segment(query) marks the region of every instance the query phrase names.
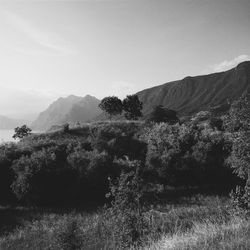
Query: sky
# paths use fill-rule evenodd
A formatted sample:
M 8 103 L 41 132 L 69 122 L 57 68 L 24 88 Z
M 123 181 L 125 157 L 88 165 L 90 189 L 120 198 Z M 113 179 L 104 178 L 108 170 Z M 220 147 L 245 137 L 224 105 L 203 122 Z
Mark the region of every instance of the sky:
M 58 98 L 70 95 L 84 96 L 88 94 L 101 98 L 110 95 L 115 95 L 121 98 L 141 90 L 171 81 L 181 79 L 185 77 L 222 71 L 232 68 L 241 61 L 250 60 L 250 0 L 244 0 L 5 0 L 0 0 L 0 114 L 15 118 L 32 118 L 40 112 L 47 108 L 49 104 Z

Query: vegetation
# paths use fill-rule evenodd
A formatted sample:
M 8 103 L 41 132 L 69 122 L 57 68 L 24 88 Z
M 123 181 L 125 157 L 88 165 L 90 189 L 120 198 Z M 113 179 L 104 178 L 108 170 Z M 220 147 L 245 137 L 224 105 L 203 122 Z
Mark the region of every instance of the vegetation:
M 137 95 L 129 95 L 122 101 L 117 97 L 115 96 L 105 97 L 98 106 L 104 111 L 110 115 L 110 120 L 112 116 L 119 115 L 124 111 L 124 115 L 127 120 L 136 120 L 140 117 L 142 116 L 142 103 L 139 99 Z
M 10 229 L 4 227 L 0 242 L 0 249 L 215 249 L 219 249 L 221 244 L 228 244 L 228 249 L 248 249 L 250 244 L 249 239 L 250 226 L 249 221 L 249 119 L 249 104 L 247 94 L 233 104 L 228 116 L 220 119 L 224 124 L 219 129 L 211 119 L 211 115 L 206 116 L 199 114 L 188 122 L 171 124 L 166 122 L 156 123 L 146 123 L 138 121 L 93 123 L 79 127 L 63 129 L 57 132 L 27 136 L 18 142 L 0 145 L 0 166 L 1 204 L 24 205 L 29 211 L 33 205 L 39 208 L 33 217 L 17 223 Z M 232 192 L 230 201 L 228 193 L 237 186 L 236 191 Z M 205 195 L 209 191 L 211 196 Z M 9 210 L 5 206 L 3 211 Z M 76 210 L 73 214 L 72 207 Z
M 157 105 L 153 110 L 150 115 L 148 119 L 148 121 L 153 122 L 159 123 L 161 122 L 165 122 L 170 124 L 174 124 L 178 122 L 179 120 L 177 116 L 177 115 L 176 111 L 164 108 L 162 105 Z
M 233 104 L 228 116 L 226 119 L 225 125 L 232 134 L 232 139 L 233 143 L 232 147 L 232 151 L 229 159 L 229 163 L 234 170 L 237 175 L 245 181 L 245 185 L 244 190 L 238 186 L 236 190 L 232 195 L 236 205 L 240 208 L 249 211 L 250 209 L 250 93 L 246 92 L 240 99 Z
M 112 116 L 121 114 L 122 112 L 123 107 L 122 106 L 122 102 L 118 97 L 114 96 L 104 97 L 99 105 L 100 108 L 104 111 L 109 114 L 110 118 L 110 120 Z
M 136 120 L 140 117 L 142 116 L 142 103 L 139 99 L 137 95 L 128 95 L 123 101 L 123 110 L 125 111 L 125 115 L 126 119 L 131 120 Z
M 20 127 L 16 127 L 15 130 L 15 134 L 13 136 L 14 139 L 18 139 L 17 138 L 21 139 L 29 135 L 30 135 L 32 130 L 28 127 L 26 126 L 28 125 L 24 125 Z

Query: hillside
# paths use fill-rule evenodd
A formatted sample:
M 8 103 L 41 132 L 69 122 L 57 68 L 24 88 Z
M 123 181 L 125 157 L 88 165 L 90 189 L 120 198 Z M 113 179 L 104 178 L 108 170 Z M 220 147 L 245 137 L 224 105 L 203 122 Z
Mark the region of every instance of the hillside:
M 77 122 L 77 121 L 82 122 L 86 122 L 91 120 L 95 117 L 101 113 L 101 111 L 98 106 L 100 101 L 96 98 L 89 95 L 82 97 L 71 95 L 65 98 L 60 98 L 51 104 L 44 112 L 40 113 L 38 117 L 32 124 L 32 128 L 40 131 L 44 130 L 48 130 L 51 126 L 56 125 L 61 125 L 67 122 L 73 124 Z
M 14 129 L 14 128 L 23 124 L 27 122 L 23 120 L 18 120 L 9 118 L 5 116 L 0 115 L 0 129 Z
M 178 112 L 179 117 L 192 115 L 202 110 L 206 110 L 210 108 L 214 108 L 223 110 L 228 109 L 229 105 L 233 100 L 238 98 L 242 93 L 250 87 L 250 61 L 242 62 L 236 67 L 228 71 L 206 75 L 191 77 L 190 76 L 180 80 L 167 83 L 144 90 L 137 93 L 144 106 L 143 112 L 145 116 L 151 111 L 154 106 L 158 105 L 162 105 Z

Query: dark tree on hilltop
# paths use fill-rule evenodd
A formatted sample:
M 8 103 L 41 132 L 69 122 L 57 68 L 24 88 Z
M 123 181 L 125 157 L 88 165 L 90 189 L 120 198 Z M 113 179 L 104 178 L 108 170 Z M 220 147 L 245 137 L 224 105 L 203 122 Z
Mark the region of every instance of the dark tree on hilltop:
M 179 120 L 177 116 L 177 115 L 176 111 L 169 109 L 164 108 L 162 105 L 157 105 L 154 109 L 150 115 L 148 120 L 150 121 L 157 122 L 165 122 L 170 124 L 174 124 L 178 122 Z
M 123 101 L 123 110 L 125 111 L 125 115 L 126 119 L 131 120 L 136 120 L 140 117 L 142 116 L 142 103 L 139 99 L 137 95 L 127 95 L 127 96 Z
M 104 111 L 109 114 L 110 118 L 110 120 L 112 116 L 121 114 L 123 109 L 122 102 L 118 97 L 114 96 L 110 96 L 102 99 L 101 103 L 99 105 L 100 108 Z
M 30 135 L 32 130 L 28 127 L 26 126 L 28 125 L 24 125 L 21 127 L 16 127 L 15 130 L 15 134 L 13 136 L 14 140 L 15 139 L 19 138 L 20 139 L 25 137 L 29 135 Z

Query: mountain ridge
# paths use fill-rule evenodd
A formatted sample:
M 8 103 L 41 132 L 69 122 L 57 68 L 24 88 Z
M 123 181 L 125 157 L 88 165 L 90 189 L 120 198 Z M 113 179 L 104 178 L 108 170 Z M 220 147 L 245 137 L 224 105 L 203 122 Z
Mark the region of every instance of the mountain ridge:
M 176 110 L 180 116 L 188 116 L 193 114 L 202 110 L 206 110 L 215 106 L 221 106 L 230 103 L 250 87 L 250 60 L 239 64 L 234 68 L 227 71 L 209 74 L 210 75 L 190 76 L 186 77 L 180 80 L 169 82 L 140 91 L 137 94 L 140 100 L 144 103 L 143 112 L 146 115 L 152 111 L 152 106 L 161 105 Z

